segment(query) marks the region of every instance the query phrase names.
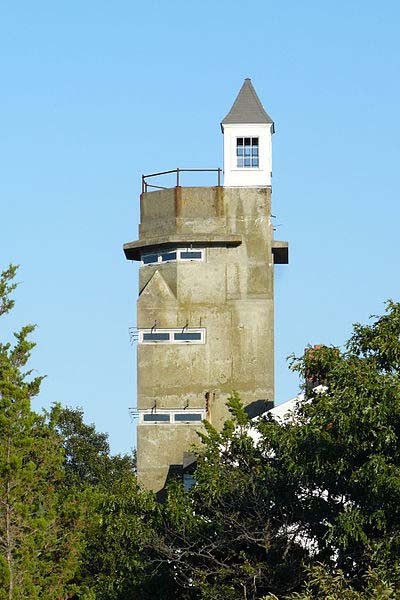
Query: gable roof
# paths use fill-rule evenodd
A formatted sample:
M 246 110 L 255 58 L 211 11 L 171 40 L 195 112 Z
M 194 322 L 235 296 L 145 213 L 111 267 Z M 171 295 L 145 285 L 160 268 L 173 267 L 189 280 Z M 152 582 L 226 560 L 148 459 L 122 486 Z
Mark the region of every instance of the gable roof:
M 272 133 L 274 133 L 274 122 L 264 109 L 251 82 L 250 78 L 246 78 L 231 109 L 221 123 L 222 132 L 224 124 L 249 124 L 253 123 L 268 124 L 272 124 Z

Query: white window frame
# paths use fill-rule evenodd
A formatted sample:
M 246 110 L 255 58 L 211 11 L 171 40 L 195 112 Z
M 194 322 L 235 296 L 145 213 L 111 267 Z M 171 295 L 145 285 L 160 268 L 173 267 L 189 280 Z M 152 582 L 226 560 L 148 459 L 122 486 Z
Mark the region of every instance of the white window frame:
M 167 248 L 163 251 L 159 250 L 153 252 L 149 252 L 142 254 L 141 259 L 141 266 L 153 266 L 156 264 L 166 264 L 170 262 L 182 262 L 186 263 L 191 262 L 205 262 L 206 250 L 205 248 L 194 248 L 190 247 L 186 248 L 181 247 L 177 248 Z M 182 258 L 181 254 L 187 252 L 197 252 L 201 253 L 201 258 Z M 162 254 L 166 254 L 176 252 L 176 258 L 169 261 L 162 261 Z M 148 263 L 144 263 L 144 257 L 153 255 L 157 255 L 157 261 L 152 262 Z
M 188 408 L 184 409 L 159 409 L 155 410 L 149 409 L 140 409 L 138 412 L 138 423 L 145 426 L 152 425 L 201 425 L 202 421 L 206 419 L 206 410 L 197 408 Z M 144 421 L 144 415 L 156 415 L 169 415 L 169 421 Z M 186 414 L 195 414 L 201 417 L 199 420 L 187 420 L 189 421 L 182 420 L 176 421 L 175 417 L 179 414 Z
M 237 135 L 235 139 L 235 170 L 245 171 L 249 171 L 260 170 L 260 137 L 255 135 Z M 245 159 L 245 155 L 239 157 L 237 153 L 238 144 L 238 140 L 241 139 L 243 140 L 243 148 L 245 147 L 244 142 L 245 138 L 254 139 L 258 139 L 258 146 L 257 144 L 258 152 L 257 156 L 258 162 L 258 166 L 252 166 L 253 159 L 253 155 L 251 153 L 249 157 L 251 165 L 247 166 L 238 166 L 238 159 L 240 158 Z M 252 141 L 249 148 L 253 147 Z
M 174 345 L 182 345 L 189 344 L 194 345 L 205 344 L 206 336 L 206 328 L 192 328 L 156 329 L 138 329 L 138 343 L 144 345 L 163 345 L 167 344 Z M 185 333 L 200 333 L 200 339 L 196 340 L 174 340 L 174 333 L 184 334 Z M 144 340 L 144 334 L 148 333 L 169 333 L 169 340 Z

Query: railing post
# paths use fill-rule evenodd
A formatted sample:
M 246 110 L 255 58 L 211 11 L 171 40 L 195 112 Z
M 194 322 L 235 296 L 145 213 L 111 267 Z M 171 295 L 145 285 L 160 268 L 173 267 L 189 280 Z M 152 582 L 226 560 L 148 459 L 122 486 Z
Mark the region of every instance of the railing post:
M 176 184 L 178 188 L 180 184 L 179 177 L 179 173 L 180 169 L 178 167 L 176 171 L 177 173 L 177 177 Z
M 143 173 L 142 175 L 142 193 L 144 193 L 145 189 L 145 179 Z

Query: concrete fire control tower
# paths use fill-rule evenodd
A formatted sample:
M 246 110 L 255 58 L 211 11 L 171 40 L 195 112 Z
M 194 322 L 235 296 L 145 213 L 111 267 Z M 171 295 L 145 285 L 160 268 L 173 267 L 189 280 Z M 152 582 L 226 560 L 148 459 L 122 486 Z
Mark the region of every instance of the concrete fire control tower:
M 228 416 L 226 401 L 232 391 L 238 391 L 250 415 L 257 415 L 274 403 L 274 264 L 288 264 L 288 243 L 274 240 L 271 218 L 272 137 L 275 125 L 264 109 L 250 80 L 246 79 L 231 109 L 221 124 L 224 141 L 223 186 L 220 169 L 216 169 L 216 187 L 184 187 L 180 185 L 181 170 L 166 173 L 176 173 L 176 187 L 160 189 L 152 183 L 160 181 L 143 175 L 139 240 L 123 245 L 126 259 L 140 261 L 139 296 L 137 304 L 138 378 L 138 478 L 146 488 L 158 491 L 163 488 L 170 473 L 184 470 L 184 455 L 198 439 L 197 432 L 206 418 L 218 429 Z

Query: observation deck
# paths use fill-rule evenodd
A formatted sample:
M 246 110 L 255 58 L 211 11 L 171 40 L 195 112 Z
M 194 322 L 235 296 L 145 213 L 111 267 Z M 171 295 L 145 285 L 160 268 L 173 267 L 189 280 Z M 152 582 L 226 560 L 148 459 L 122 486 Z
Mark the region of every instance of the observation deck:
M 123 245 L 125 255 L 128 260 L 140 261 L 143 251 L 150 252 L 156 248 L 165 248 L 173 246 L 190 247 L 233 247 L 241 245 L 247 228 L 246 224 L 251 217 L 255 218 L 271 216 L 271 187 L 247 188 L 234 188 L 221 186 L 221 169 L 176 169 L 142 176 L 142 192 L 140 198 L 140 214 L 139 239 Z M 181 186 L 182 174 L 187 172 L 206 173 L 216 173 L 216 186 L 207 186 L 187 187 Z M 275 264 L 288 264 L 288 243 L 274 240 L 271 248 Z M 149 178 L 171 175 L 175 178 L 176 186 L 168 187 L 149 182 Z M 260 198 L 258 205 L 263 207 L 261 215 L 255 204 L 255 196 Z

